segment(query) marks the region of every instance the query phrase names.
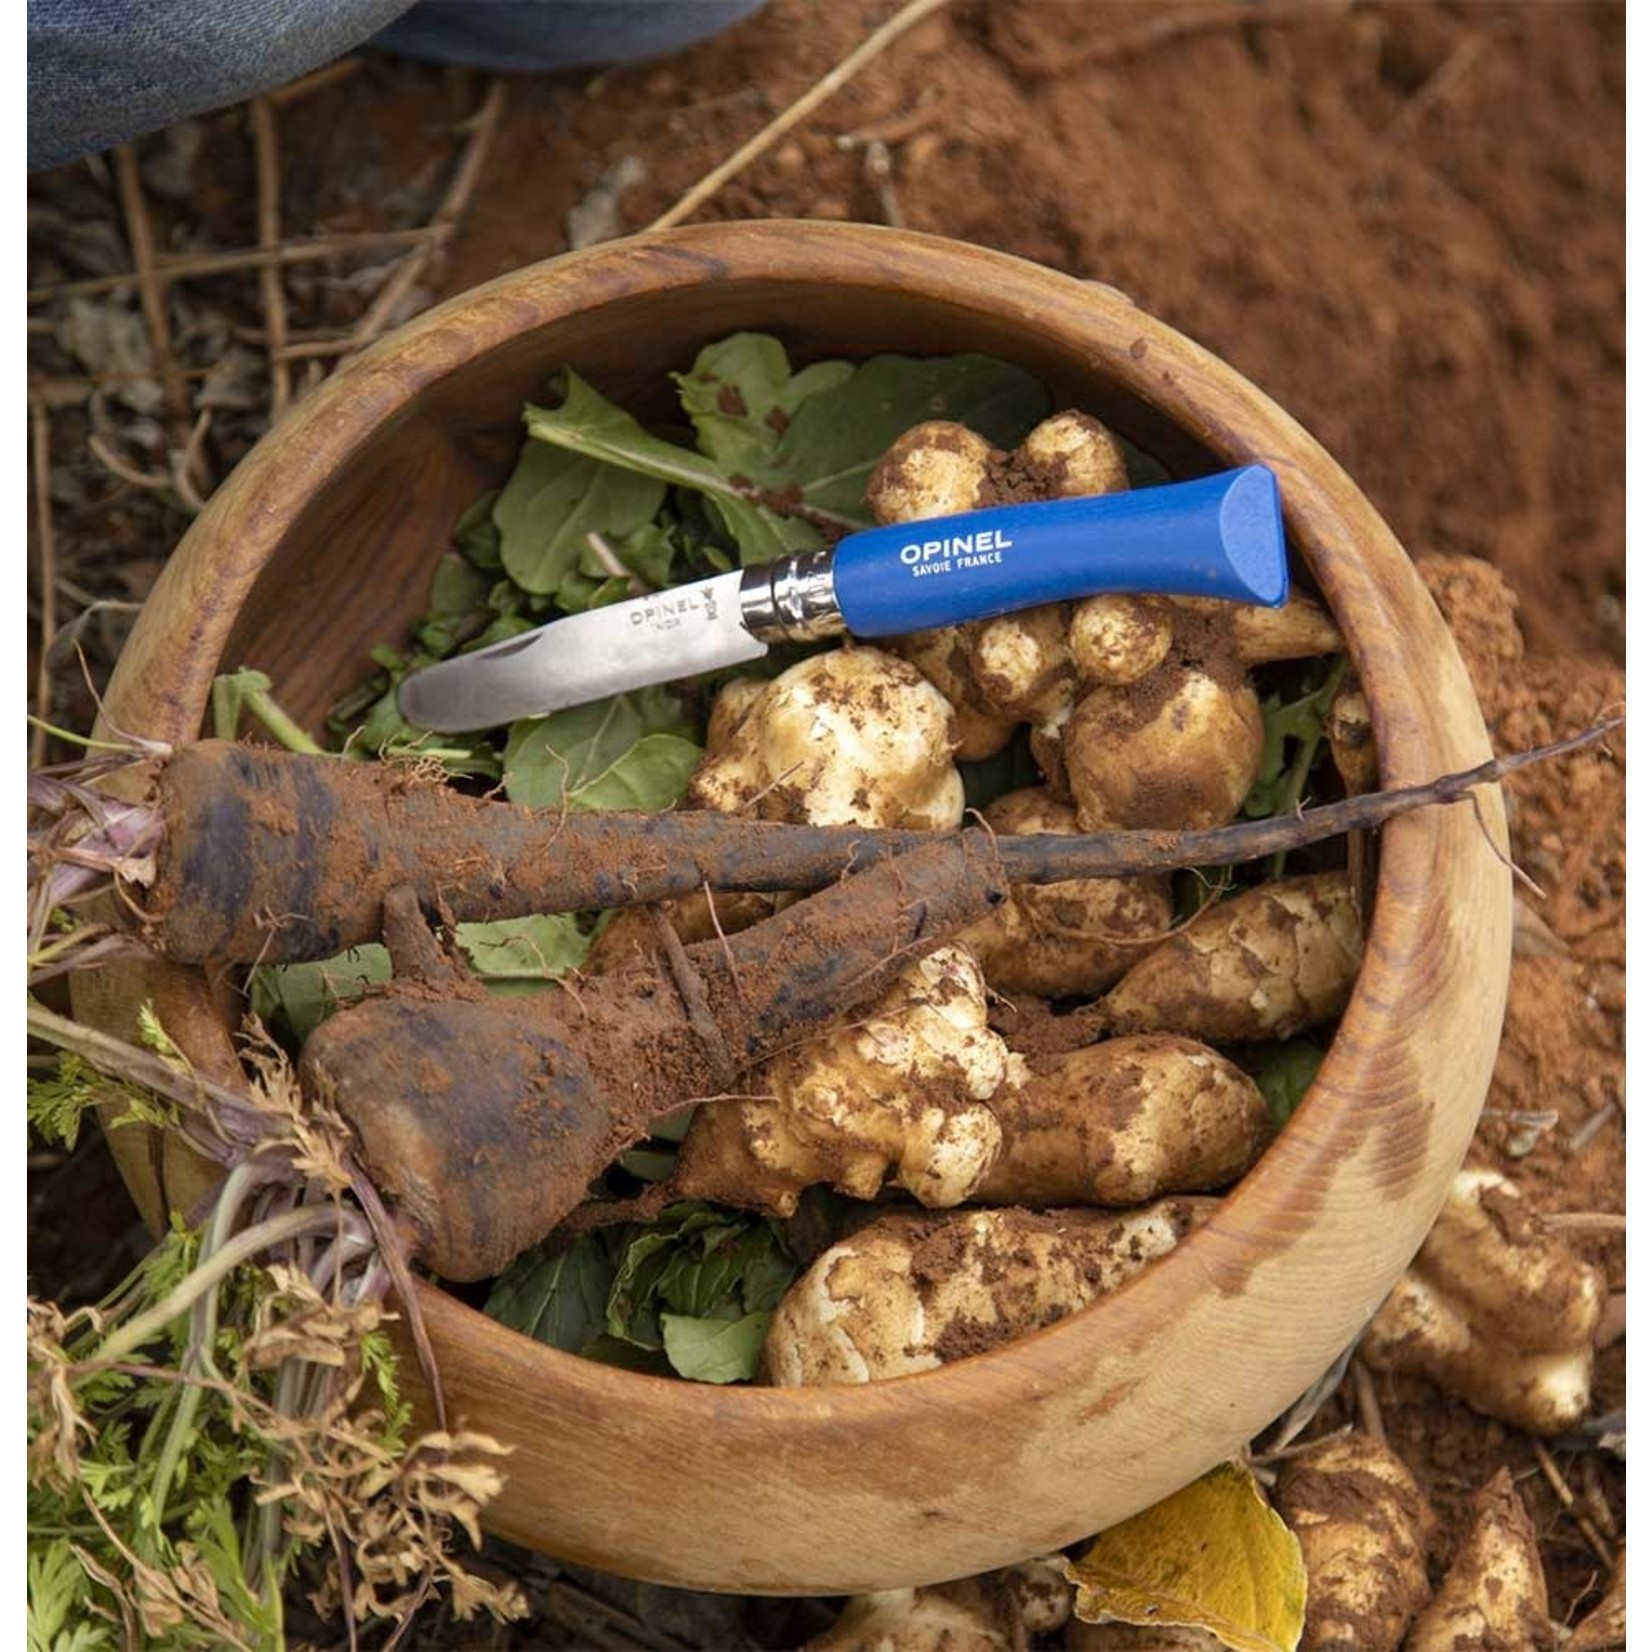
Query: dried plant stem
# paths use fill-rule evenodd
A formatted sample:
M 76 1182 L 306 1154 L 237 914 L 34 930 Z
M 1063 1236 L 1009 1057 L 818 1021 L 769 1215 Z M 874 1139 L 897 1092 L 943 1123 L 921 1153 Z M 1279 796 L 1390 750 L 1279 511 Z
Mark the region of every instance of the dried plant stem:
M 187 387 L 173 357 L 164 289 L 157 275 L 153 232 L 135 149 L 130 145 L 122 145 L 114 151 L 115 169 L 128 242 L 133 257 L 140 302 L 169 412 L 178 421 L 187 417 L 189 402 Z
M 739 149 L 687 191 L 676 203 L 647 227 L 650 233 L 671 227 L 690 217 L 701 205 L 808 116 L 906 32 L 947 4 L 949 0 L 912 0 L 876 30 L 805 93 Z
M 1351 1365 L 1362 1429 L 1380 1445 L 1386 1447 L 1387 1443 L 1384 1421 L 1374 1379 L 1369 1368 L 1357 1356 Z
M 480 107 L 469 123 L 469 137 L 446 193 L 427 227 L 425 239 L 406 256 L 350 333 L 341 350 L 325 340 L 304 348 L 294 347 L 285 359 L 300 359 L 304 354 L 351 354 L 366 347 L 393 324 L 398 310 L 466 210 L 480 177 L 506 102 L 505 80 L 494 77 Z
M 1577 1505 L 1577 1501 L 1541 1439 L 1533 1438 L 1531 1442 L 1534 1456 L 1542 1472 L 1564 1509 L 1577 1524 L 1596 1555 L 1609 1570 L 1615 1565 L 1615 1556 L 1591 1518 Z
M 281 244 L 280 163 L 275 106 L 268 96 L 254 96 L 248 107 L 257 178 L 259 247 L 272 250 Z M 270 375 L 270 418 L 273 423 L 284 410 L 291 397 L 291 369 L 282 354 L 287 342 L 288 320 L 280 265 L 272 263 L 258 271 Z
M 420 225 L 409 229 L 362 232 L 293 239 L 277 247 L 229 249 L 221 252 L 155 256 L 151 272 L 154 282 L 161 287 L 177 280 L 212 277 L 275 266 L 285 266 L 407 246 L 442 237 L 447 232 Z M 34 305 L 75 297 L 95 296 L 132 285 L 139 278 L 134 271 L 46 285 L 27 291 L 28 304 Z
M 110 1334 L 91 1356 L 100 1364 L 121 1360 L 161 1333 L 204 1294 L 224 1281 L 237 1267 L 266 1250 L 308 1233 L 319 1233 L 335 1227 L 339 1216 L 331 1205 L 306 1204 L 265 1220 L 227 1240 L 210 1258 L 192 1270 L 169 1295 Z
M 358 55 L 339 59 L 264 95 L 272 106 L 279 109 L 299 102 L 320 91 L 352 79 L 366 67 L 366 60 Z
M 1060 54 L 1015 54 L 1012 67 L 1043 79 L 1055 78 L 1205 33 L 1216 32 L 1237 26 L 1268 25 L 1347 12 L 1353 0 L 1239 0 L 1212 7 L 1161 12 L 1146 24 Z
M 31 450 L 35 503 L 40 585 L 40 648 L 37 669 L 33 732 L 31 742 L 31 767 L 43 765 L 49 733 L 51 647 L 57 627 L 57 580 L 55 542 L 50 489 L 50 412 L 42 400 L 31 402 Z

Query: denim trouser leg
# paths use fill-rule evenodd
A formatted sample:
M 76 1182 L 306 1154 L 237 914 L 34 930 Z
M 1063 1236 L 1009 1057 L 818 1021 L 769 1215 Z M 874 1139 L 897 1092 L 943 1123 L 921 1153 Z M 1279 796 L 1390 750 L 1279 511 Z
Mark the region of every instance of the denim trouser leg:
M 764 0 L 423 0 L 177 0 L 28 0 L 29 169 L 56 166 L 287 82 L 370 41 L 407 55 L 505 70 L 552 69 L 647 57 L 676 49 L 757 10 Z
M 717 32 L 761 8 L 766 0 L 421 0 L 383 32 L 374 43 L 389 52 L 498 70 L 548 70 L 629 61 L 668 53 Z

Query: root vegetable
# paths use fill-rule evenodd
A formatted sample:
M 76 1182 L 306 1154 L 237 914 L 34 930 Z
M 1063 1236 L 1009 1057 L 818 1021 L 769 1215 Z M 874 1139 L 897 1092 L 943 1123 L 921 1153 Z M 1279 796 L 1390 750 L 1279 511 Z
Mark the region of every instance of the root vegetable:
M 1151 598 L 1109 593 L 1075 602 L 1065 639 L 1079 675 L 1086 683 L 1125 688 L 1157 669 L 1168 655 L 1174 634 L 1169 607 L 1164 602 Z
M 1143 955 L 1143 945 L 1168 931 L 1173 917 L 1169 879 L 1149 877 L 1138 879 L 1091 879 L 1013 887 L 1009 900 L 963 936 L 995 992 L 1053 997 L 1100 995 Z M 1024 788 L 997 799 L 983 814 L 988 826 L 997 835 L 1078 834 L 1076 812 L 1041 788 Z
M 1026 1644 L 1012 1600 L 988 1578 L 972 1578 L 935 1586 L 884 1591 L 851 1599 L 831 1629 L 807 1642 L 803 1652 L 1016 1652 Z
M 1361 1352 L 1376 1369 L 1427 1377 L 1480 1411 L 1542 1435 L 1562 1432 L 1576 1424 L 1587 1411 L 1593 1367 L 1594 1334 L 1606 1301 L 1602 1279 L 1558 1238 L 1542 1231 L 1515 1186 L 1493 1171 L 1472 1168 L 1459 1173 L 1434 1229 L 1367 1331 Z
M 1341 1014 L 1357 976 L 1362 946 L 1360 922 L 1346 874 L 1330 872 L 1271 881 L 1212 907 L 1134 966 L 1105 999 L 1115 1032 L 1173 1030 L 1217 1044 L 1282 1039 Z
M 1052 604 L 1001 616 L 977 626 L 971 646 L 971 673 L 982 698 L 999 716 L 1045 728 L 1059 727 L 1070 713 L 1075 690 L 1075 672 L 1066 641 L 1069 609 L 1066 604 Z
M 1370 1437 L 1357 1434 L 1331 1439 L 1287 1462 L 1272 1501 L 1301 1544 L 1308 1579 L 1307 1612 L 1301 1652 L 1397 1652 L 1407 1629 L 1428 1596 L 1427 1547 L 1435 1517 L 1415 1480 L 1400 1459 Z
M 1066 1054 L 1018 1084 L 1013 1079 L 993 1100 L 1004 1142 L 978 1194 L 983 1201 L 1040 1208 L 1058 1205 L 1130 1206 L 1171 1193 L 1197 1192 L 1222 1187 L 1238 1179 L 1258 1157 L 1272 1134 L 1266 1102 L 1254 1083 L 1233 1064 L 1194 1040 L 1159 1035 L 1116 1039 Z
M 1308 659 L 1342 652 L 1345 646 L 1340 632 L 1325 607 L 1299 590 L 1293 590 L 1282 608 L 1269 608 L 1247 604 L 1222 603 L 1205 599 L 1177 599 L 1174 606 L 1201 613 L 1221 626 L 1226 632 L 1226 652 L 1246 667 L 1297 659 Z
M 1028 1636 L 1054 1633 L 1067 1622 L 1071 1593 L 1058 1567 L 1051 1561 L 1034 1561 L 1003 1571 L 922 1588 L 885 1591 L 850 1599 L 832 1629 L 808 1642 L 803 1652 L 1024 1652 Z
M 871 1012 L 765 1066 L 752 1076 L 753 1100 L 725 1100 L 699 1109 L 683 1143 L 672 1185 L 679 1196 L 703 1198 L 791 1215 L 803 1188 L 824 1182 L 851 1196 L 873 1200 L 891 1175 L 926 1207 L 949 1207 L 970 1198 L 999 1151 L 1001 1129 L 988 1101 L 1003 1084 L 1012 1059 L 1002 1041 L 987 1026 L 985 984 L 973 959 L 958 946 L 946 946 L 910 964 Z
M 1122 827 L 1207 827 L 1233 819 L 1256 780 L 1262 756 L 1264 732 L 1259 701 L 1247 680 L 1224 682 L 1199 666 L 1169 664 L 1128 691 L 1098 688 L 1082 698 L 1063 728 L 1064 773 L 1085 831 Z
M 1039 1216 L 1015 1209 L 882 1218 L 822 1254 L 787 1294 L 771 1323 L 762 1358 L 768 1381 L 782 1385 L 871 1381 L 931 1369 L 1047 1325 L 1094 1301 L 1170 1250 L 1201 1216 L 1208 1202 L 1167 1200 L 1143 1210 L 1120 1215 L 1089 1210 Z
M 543 1236 L 580 1202 L 591 1179 L 660 1118 L 705 1095 L 725 1093 L 741 1074 L 788 1042 L 884 991 L 914 951 L 929 951 L 1001 896 L 993 869 L 959 839 L 946 837 L 825 892 L 723 943 L 705 943 L 625 974 L 523 998 L 492 998 L 473 982 L 404 976 L 395 940 L 388 933 L 400 978 L 380 996 L 359 1001 L 326 1020 L 305 1044 L 299 1074 L 308 1092 L 329 1095 L 360 1135 L 366 1168 L 416 1228 L 420 1254 L 436 1272 L 457 1281 L 486 1277 Z
M 995 755 L 1008 744 L 1016 729 L 1016 721 L 995 711 L 982 695 L 970 671 L 971 650 L 978 626 L 971 624 L 923 631 L 888 640 L 888 650 L 912 664 L 940 691 L 953 708 L 958 742 L 955 757 L 958 761 L 976 761 Z
M 1422 1611 L 1408 1644 L 1408 1652 L 1547 1652 L 1555 1645 L 1548 1612 L 1547 1588 L 1534 1529 L 1507 1469 L 1503 1469 L 1475 1495 L 1469 1530 L 1459 1543 L 1448 1574 L 1433 1600 Z
M 643 904 L 712 889 L 734 892 L 819 889 L 854 871 L 928 843 L 932 833 L 855 828 L 806 828 L 695 811 L 648 815 L 581 813 L 547 820 L 546 812 L 463 796 L 442 782 L 395 764 L 360 764 L 209 740 L 175 750 L 152 767 L 153 801 L 143 807 L 157 843 L 152 877 L 122 872 L 131 922 L 155 951 L 176 962 L 216 966 L 325 959 L 378 937 L 387 893 L 406 886 L 428 911 L 441 904 L 460 922 Z M 1253 821 L 1212 831 L 1009 837 L 989 847 L 1017 883 L 1135 876 L 1182 866 L 1234 864 L 1375 825 L 1414 808 L 1452 802 L 1533 762 L 1595 741 L 1614 721 L 1534 752 L 1498 759 L 1431 782 L 1307 810 L 1300 818 Z M 31 845 L 31 878 L 50 894 L 51 858 Z M 979 854 L 990 852 L 980 833 L 964 832 Z
M 948 421 L 930 421 L 912 428 L 894 442 L 869 474 L 866 501 L 877 523 L 891 524 L 971 511 L 992 503 L 990 469 L 993 453 L 992 445 L 968 427 Z
M 691 780 L 684 805 L 734 813 L 750 808 L 762 819 L 820 825 L 847 824 L 937 830 L 958 826 L 964 813 L 963 785 L 951 760 L 957 741 L 950 704 L 911 664 L 877 649 L 846 647 L 806 659 L 774 679 L 746 709 L 722 750 L 706 759 Z
M 1091 416 L 1069 410 L 1047 417 L 1026 436 L 1010 462 L 1031 480 L 1037 498 L 1076 498 L 1127 490 L 1130 485 L 1125 452 L 1107 427 Z
M 1325 733 L 1335 766 L 1349 794 L 1373 791 L 1378 783 L 1377 752 L 1369 705 L 1357 682 L 1350 680 L 1345 682 L 1334 697 L 1325 724 Z
M 1225 1652 L 1224 1643 L 1208 1631 L 1194 1627 L 1154 1626 L 1140 1627 L 1121 1623 L 1091 1624 L 1074 1619 L 1066 1628 L 1063 1643 L 1066 1652 Z

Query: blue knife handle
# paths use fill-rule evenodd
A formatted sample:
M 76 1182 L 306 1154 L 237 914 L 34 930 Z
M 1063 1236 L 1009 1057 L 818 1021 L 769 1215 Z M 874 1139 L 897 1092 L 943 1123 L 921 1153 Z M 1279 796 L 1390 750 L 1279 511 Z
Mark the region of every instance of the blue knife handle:
M 833 594 L 847 628 L 858 637 L 878 637 L 955 624 L 1048 603 L 1107 593 L 1157 593 L 1215 598 L 1276 607 L 1288 596 L 1286 549 L 1276 479 L 1266 466 L 1252 465 L 1196 480 L 1094 497 L 1005 506 L 962 515 L 860 531 L 839 541 L 831 559 Z

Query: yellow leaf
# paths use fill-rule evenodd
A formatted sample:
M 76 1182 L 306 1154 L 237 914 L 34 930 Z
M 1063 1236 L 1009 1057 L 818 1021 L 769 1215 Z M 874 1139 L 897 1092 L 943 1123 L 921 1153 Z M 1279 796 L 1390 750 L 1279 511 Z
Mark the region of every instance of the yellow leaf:
M 1251 1473 L 1230 1462 L 1132 1518 L 1099 1534 L 1079 1561 L 1066 1563 L 1067 1578 L 1079 1588 L 1073 1611 L 1083 1621 L 1204 1628 L 1235 1652 L 1295 1652 L 1304 1627 L 1306 1573 L 1298 1541 L 1264 1499 Z

